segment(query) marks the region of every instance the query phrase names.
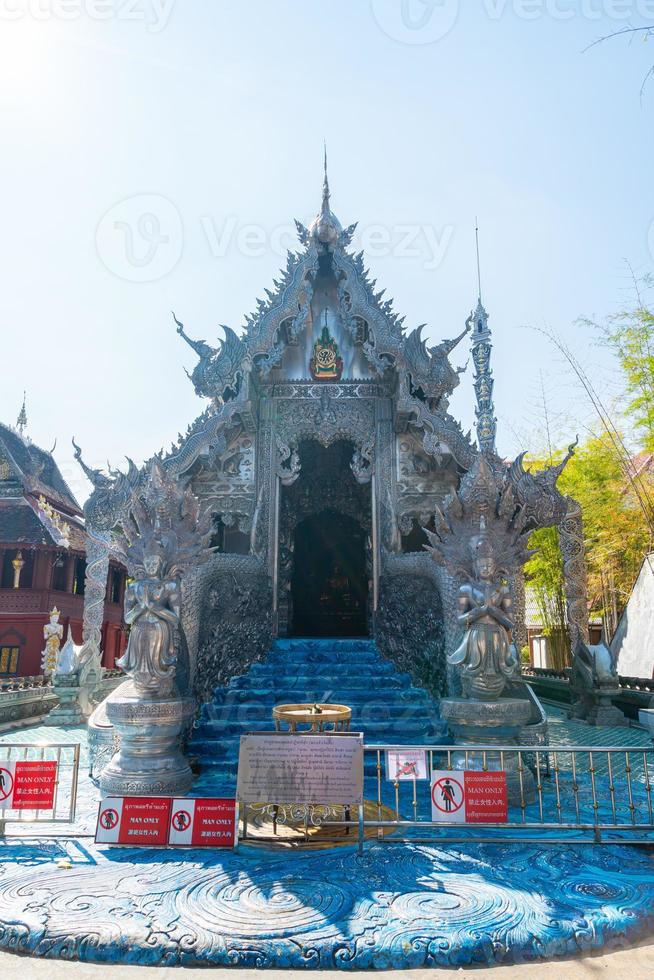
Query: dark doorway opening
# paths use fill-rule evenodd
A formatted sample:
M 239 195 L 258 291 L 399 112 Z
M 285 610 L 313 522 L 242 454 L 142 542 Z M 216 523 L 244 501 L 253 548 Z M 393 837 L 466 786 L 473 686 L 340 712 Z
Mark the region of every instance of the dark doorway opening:
M 368 636 L 367 619 L 367 605 L 368 585 L 366 567 L 366 535 L 360 524 L 351 517 L 327 509 L 301 521 L 295 529 L 293 570 L 291 584 L 293 617 L 292 631 L 295 636 Z

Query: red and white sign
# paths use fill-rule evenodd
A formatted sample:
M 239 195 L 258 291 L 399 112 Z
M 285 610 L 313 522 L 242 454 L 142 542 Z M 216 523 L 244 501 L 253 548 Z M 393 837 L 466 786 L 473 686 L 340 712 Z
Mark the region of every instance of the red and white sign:
M 232 799 L 177 799 L 153 797 L 110 797 L 103 800 L 99 806 L 95 840 L 99 843 L 146 846 L 235 847 L 237 842 L 236 802 Z
M 175 799 L 172 804 L 170 825 L 169 844 L 173 846 L 208 847 L 234 847 L 237 843 L 237 834 L 236 803 L 234 799 L 219 799 L 197 798 L 195 799 Z
M 53 810 L 57 779 L 57 761 L 26 761 L 10 762 L 0 761 L 0 809 L 33 810 Z
M 506 773 L 502 771 L 489 772 L 444 770 L 432 772 L 431 798 L 432 802 L 432 818 L 433 822 L 454 823 L 502 823 L 508 820 Z
M 113 843 L 138 846 L 160 846 L 168 844 L 168 832 L 172 799 L 161 797 L 110 797 L 101 801 L 98 813 L 95 841 L 99 843 Z
M 502 823 L 508 821 L 508 812 L 506 775 L 504 771 L 485 772 L 473 771 L 465 771 L 465 794 L 466 823 Z

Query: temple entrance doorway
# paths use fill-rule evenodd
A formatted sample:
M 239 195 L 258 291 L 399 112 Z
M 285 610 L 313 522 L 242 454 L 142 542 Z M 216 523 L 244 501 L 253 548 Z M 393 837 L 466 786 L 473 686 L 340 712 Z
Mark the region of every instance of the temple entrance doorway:
M 279 532 L 278 630 L 280 635 L 311 636 L 364 636 L 369 634 L 370 596 L 372 569 L 371 485 L 369 481 L 356 479 L 351 465 L 355 454 L 355 445 L 344 438 L 325 447 L 315 440 L 303 440 L 298 444 L 299 472 L 294 482 L 281 488 Z
M 367 636 L 367 599 L 368 585 L 366 572 L 365 533 L 354 519 L 330 510 L 325 510 L 300 522 L 295 531 L 294 563 L 291 584 L 293 614 L 292 631 L 294 635 L 309 636 Z

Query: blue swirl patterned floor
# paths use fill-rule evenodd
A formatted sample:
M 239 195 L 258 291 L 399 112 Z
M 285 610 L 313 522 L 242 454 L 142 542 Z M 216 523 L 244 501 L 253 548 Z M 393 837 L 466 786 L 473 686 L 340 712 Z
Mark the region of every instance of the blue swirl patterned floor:
M 99 793 L 83 771 L 80 783 L 78 816 L 69 839 L 25 839 L 12 824 L 0 846 L 0 948 L 39 956 L 146 965 L 329 968 L 351 970 L 521 962 L 633 943 L 654 932 L 654 862 L 651 849 L 616 845 L 464 844 L 366 843 L 362 857 L 353 846 L 313 851 L 274 850 L 242 845 L 237 853 L 97 847 L 91 840 Z M 268 718 L 271 672 L 264 667 L 253 670 L 254 686 L 239 678 L 229 687 L 234 696 L 217 691 L 214 707 L 205 710 L 194 741 L 201 754 L 216 749 L 215 764 L 207 765 L 193 792 L 204 796 L 233 789 L 235 751 L 241 727 L 260 727 L 252 711 Z M 349 688 L 368 740 L 395 741 L 401 727 L 411 729 L 409 740 L 433 739 L 441 729 L 437 708 L 403 676 L 385 670 L 382 698 L 387 695 L 388 716 L 375 731 L 365 720 L 365 712 L 378 719 L 379 692 L 365 693 L 366 674 Z M 647 746 L 647 735 L 636 728 L 605 730 L 569 725 L 556 709 L 552 714 L 552 742 L 561 746 L 573 742 Z M 20 731 L 20 742 L 82 741 L 84 758 L 86 730 L 39 727 Z M 280 679 L 274 686 L 305 683 L 301 672 Z M 361 653 L 372 666 L 377 654 L 362 646 Z M 314 670 L 315 685 L 328 680 Z M 0 736 L 0 744 L 13 740 L 11 734 Z M 309 665 L 317 651 L 306 653 Z
M 547 847 L 487 845 L 448 849 L 416 845 L 368 845 L 362 858 L 351 848 L 307 853 L 271 852 L 246 848 L 237 853 L 220 854 L 111 850 L 79 843 L 6 841 L 0 881 L 0 947 L 16 952 L 110 963 L 361 969 L 399 968 L 511 962 L 582 953 L 621 941 L 636 941 L 654 926 L 654 868 L 649 854 L 628 847 Z M 56 870 L 56 859 L 68 854 L 73 870 Z

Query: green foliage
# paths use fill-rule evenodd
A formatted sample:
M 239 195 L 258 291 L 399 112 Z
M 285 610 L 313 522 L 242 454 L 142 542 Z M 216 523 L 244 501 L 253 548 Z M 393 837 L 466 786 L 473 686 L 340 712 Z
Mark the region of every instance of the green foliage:
M 620 612 L 626 603 L 643 558 L 651 546 L 649 528 L 641 507 L 626 476 L 610 439 L 604 437 L 589 440 L 579 447 L 559 480 L 559 489 L 579 502 L 582 509 L 591 614 L 611 617 L 612 612 Z M 554 650 L 557 645 L 554 638 L 561 635 L 565 622 L 565 595 L 562 562 L 556 529 L 550 528 L 534 532 L 529 545 L 539 551 L 526 566 L 526 572 L 535 595 L 545 632 L 551 636 L 554 660 L 559 660 L 561 655 Z M 651 475 L 641 477 L 645 490 L 654 495 Z M 536 461 L 532 467 L 538 469 L 545 464 Z
M 654 313 L 644 305 L 639 294 L 637 307 L 633 310 L 623 312 L 611 317 L 606 325 L 595 326 L 600 332 L 604 344 L 615 354 L 624 379 L 625 414 L 640 431 L 643 449 L 654 450 Z
M 624 418 L 612 419 L 605 408 L 603 395 L 592 390 L 592 384 L 565 349 L 559 345 L 597 409 L 604 431 L 604 436 L 588 438 L 577 450 L 558 482 L 559 489 L 579 502 L 582 509 L 591 614 L 601 615 L 610 633 L 627 601 L 644 557 L 652 548 L 652 534 L 654 530 L 654 481 L 649 453 L 654 452 L 654 313 L 643 300 L 639 283 L 635 282 L 637 302 L 635 307 L 612 317 L 603 325 L 585 321 L 599 333 L 602 343 L 614 353 L 622 378 L 621 404 Z M 552 637 L 563 632 L 565 625 L 563 569 L 556 530 L 548 529 L 533 534 L 531 546 L 540 550 L 525 568 L 540 611 L 544 630 Z M 539 470 L 547 462 L 538 460 L 532 465 Z M 620 432 L 623 422 L 631 438 Z
M 562 557 L 560 552 L 557 529 L 553 528 L 544 528 L 533 533 L 530 540 L 530 548 L 536 550 L 536 554 L 526 565 L 526 573 L 536 601 L 544 634 L 550 637 L 550 651 L 553 667 L 561 669 L 567 665 L 567 653 L 569 645 L 565 629 L 565 592 Z

